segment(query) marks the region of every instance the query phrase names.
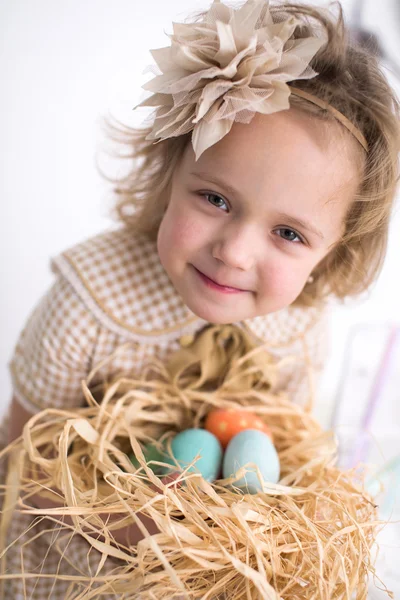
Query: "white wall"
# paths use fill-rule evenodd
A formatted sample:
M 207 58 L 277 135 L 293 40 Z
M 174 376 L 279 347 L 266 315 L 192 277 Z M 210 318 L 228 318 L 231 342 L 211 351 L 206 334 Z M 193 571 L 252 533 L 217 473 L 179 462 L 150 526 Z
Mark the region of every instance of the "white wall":
M 190 11 L 208 6 L 209 2 L 179 0 L 139 2 L 132 0 L 89 0 L 85 1 L 13 0 L 0 3 L 0 72 L 2 92 L 0 96 L 0 186 L 1 208 L 0 231 L 2 282 L 0 355 L 1 411 L 9 401 L 10 385 L 7 364 L 18 334 L 29 312 L 50 283 L 49 258 L 71 245 L 101 230 L 111 224 L 108 214 L 112 204 L 111 187 L 100 177 L 95 166 L 96 150 L 103 141 L 99 119 L 109 111 L 128 123 L 135 122 L 131 109 L 142 97 L 141 84 L 150 77 L 141 73 L 152 60 L 149 49 L 168 45 L 169 41 L 163 31 L 171 31 L 171 20 L 182 20 Z M 338 309 L 334 319 L 332 356 L 323 385 L 323 402 L 318 408 L 320 417 L 327 422 L 338 381 L 341 356 L 349 327 L 358 321 L 398 321 L 399 298 L 397 258 L 400 254 L 399 219 L 398 214 L 393 228 L 387 260 L 381 279 L 365 303 L 352 309 Z M 394 52 L 398 43 L 394 16 L 395 0 L 379 3 L 379 8 L 369 0 L 366 24 L 384 29 L 386 42 Z M 111 172 L 122 168 L 112 162 Z

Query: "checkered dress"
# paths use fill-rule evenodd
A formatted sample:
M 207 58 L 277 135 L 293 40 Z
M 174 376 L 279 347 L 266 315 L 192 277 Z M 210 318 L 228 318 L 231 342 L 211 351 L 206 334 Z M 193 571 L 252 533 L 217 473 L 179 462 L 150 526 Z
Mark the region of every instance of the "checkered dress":
M 123 344 L 126 349 L 100 368 L 92 385 L 124 371 L 139 375 L 143 364 L 154 356 L 162 360 L 180 347 L 180 340 L 194 334 L 207 324 L 188 309 L 174 288 L 159 261 L 155 242 L 123 228 L 101 234 L 68 250 L 52 261 L 55 282 L 33 311 L 20 336 L 10 365 L 14 394 L 28 411 L 35 413 L 47 407 L 70 408 L 84 405 L 81 382 L 93 368 Z M 294 401 L 304 403 L 308 398 L 309 392 L 304 355 L 304 343 L 317 372 L 322 368 L 326 351 L 326 310 L 315 308 L 306 309 L 290 307 L 285 310 L 237 323 L 252 333 L 256 341 L 268 342 L 270 349 L 278 358 L 288 354 L 297 356 L 299 360 L 282 370 L 276 390 L 286 390 Z M 100 556 L 79 534 L 66 541 L 46 531 L 50 524 L 45 520 L 38 523 L 6 553 L 6 568 L 9 573 L 20 573 L 22 559 L 24 572 L 70 575 L 77 573 L 69 560 L 88 576 L 95 575 Z M 51 576 L 47 578 L 14 579 L 6 582 L 4 598 L 18 600 L 26 598 L 63 600 L 79 597 L 79 587 L 66 578 L 56 582 Z M 8 537 L 8 543 L 18 538 L 33 520 L 27 515 L 18 514 L 12 521 Z M 0 449 L 7 445 L 8 413 L 0 427 Z M 105 573 L 118 566 L 119 560 L 109 558 L 101 572 Z M 0 478 L 4 481 L 5 463 L 0 464 Z M 114 599 L 120 597 L 112 593 L 98 597 Z M 36 540 L 25 546 L 23 542 L 36 535 Z

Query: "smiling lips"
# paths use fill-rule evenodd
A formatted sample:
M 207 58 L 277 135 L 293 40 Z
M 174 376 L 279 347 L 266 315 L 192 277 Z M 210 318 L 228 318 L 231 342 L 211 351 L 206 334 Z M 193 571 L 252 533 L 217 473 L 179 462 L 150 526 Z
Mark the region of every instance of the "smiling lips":
M 237 293 L 242 293 L 247 290 L 244 290 L 232 287 L 226 286 L 221 285 L 216 282 L 204 274 L 195 267 L 194 268 L 195 270 L 205 284 L 209 287 L 217 290 L 221 292 L 230 294 Z

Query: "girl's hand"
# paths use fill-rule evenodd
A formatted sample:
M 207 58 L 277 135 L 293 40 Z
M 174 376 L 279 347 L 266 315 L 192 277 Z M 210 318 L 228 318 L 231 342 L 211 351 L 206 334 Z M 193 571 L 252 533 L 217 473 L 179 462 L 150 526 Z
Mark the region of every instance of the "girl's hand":
M 130 546 L 137 545 L 138 542 L 145 537 L 136 523 L 130 525 L 119 529 L 112 532 L 113 537 L 117 543 L 128 547 Z M 139 512 L 137 515 L 151 535 L 158 533 L 160 532 L 155 522 L 149 517 Z M 181 473 L 175 472 L 168 475 L 160 480 L 164 483 L 168 483 L 177 479 Z M 155 491 L 161 491 L 153 484 L 149 486 Z M 178 487 L 182 484 L 176 483 Z

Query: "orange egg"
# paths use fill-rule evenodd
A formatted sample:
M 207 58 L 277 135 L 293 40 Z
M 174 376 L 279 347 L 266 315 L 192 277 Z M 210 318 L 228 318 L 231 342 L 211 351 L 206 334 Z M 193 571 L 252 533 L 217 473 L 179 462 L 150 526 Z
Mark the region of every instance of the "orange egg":
M 270 429 L 263 422 L 258 416 L 253 413 L 244 410 L 224 409 L 211 410 L 207 416 L 204 426 L 205 429 L 216 436 L 220 442 L 223 448 L 226 448 L 230 440 L 237 434 L 246 429 L 256 429 L 261 431 L 272 437 Z

